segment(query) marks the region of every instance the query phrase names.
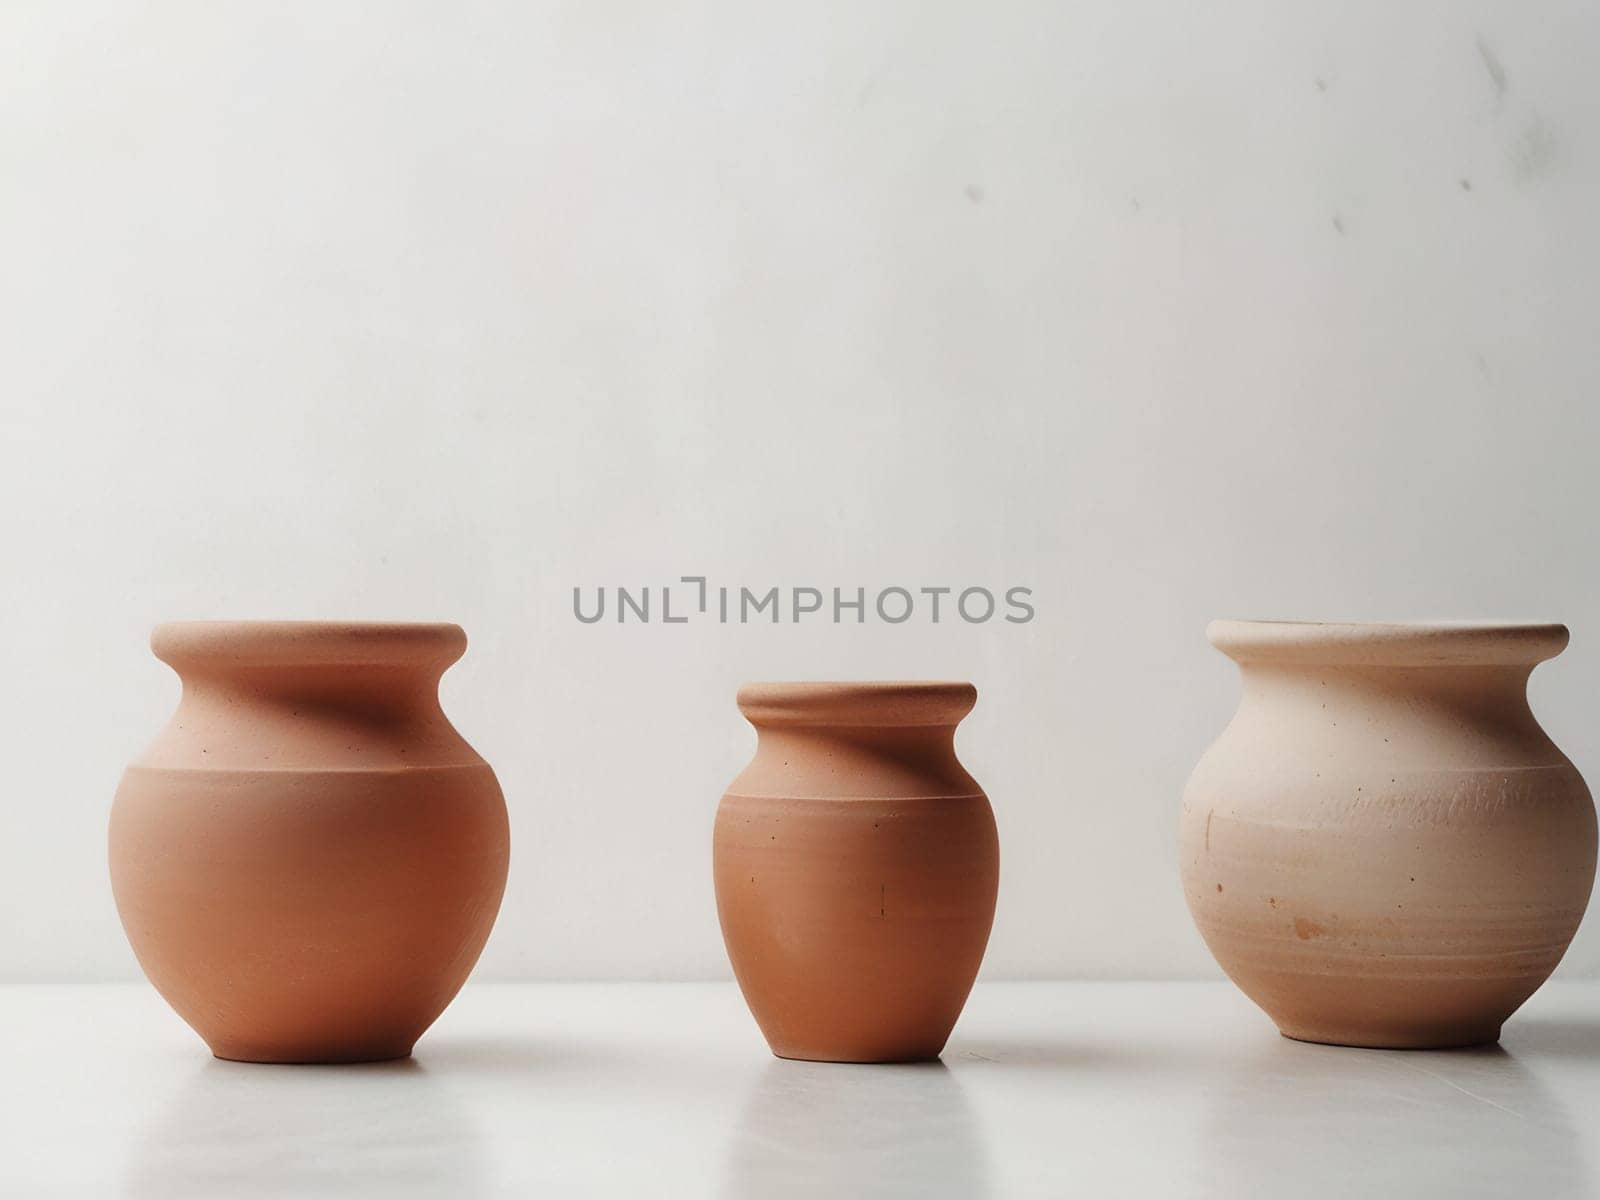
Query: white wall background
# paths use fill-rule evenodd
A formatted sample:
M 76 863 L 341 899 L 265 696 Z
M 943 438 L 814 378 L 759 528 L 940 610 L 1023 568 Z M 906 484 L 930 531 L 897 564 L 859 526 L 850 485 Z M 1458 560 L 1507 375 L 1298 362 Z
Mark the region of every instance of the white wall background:
M 732 699 L 746 677 L 965 677 L 982 692 L 959 746 L 998 808 L 1005 866 L 990 976 L 1212 975 L 1175 880 L 1173 822 L 1187 769 L 1231 713 L 1235 675 L 1201 636 L 1210 616 L 1545 616 L 1572 624 L 1573 649 L 1535 674 L 1535 708 L 1591 780 L 1600 781 L 1596 278 L 1600 278 L 1600 11 L 1585 3 L 1084 3 L 52 4 L 0 7 L 0 533 L 4 533 L 0 978 L 134 978 L 105 879 L 103 830 L 119 770 L 168 719 L 177 681 L 145 648 L 149 625 L 176 617 L 368 617 L 460 620 L 473 647 L 445 682 L 446 709 L 502 776 L 516 835 L 512 882 L 481 972 L 490 977 L 705 977 L 725 974 L 709 880 L 709 826 L 718 794 L 754 745 Z M 685 572 L 750 586 L 1032 585 L 1040 615 L 1031 626 L 580 627 L 569 612 L 573 585 L 664 583 Z M 1564 969 L 1600 968 L 1596 918 Z

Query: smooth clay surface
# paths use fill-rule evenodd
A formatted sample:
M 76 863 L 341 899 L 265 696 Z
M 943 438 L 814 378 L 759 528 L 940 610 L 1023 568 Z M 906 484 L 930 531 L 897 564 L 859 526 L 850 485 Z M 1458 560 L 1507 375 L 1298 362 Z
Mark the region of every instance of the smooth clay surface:
M 493 772 L 451 726 L 437 703 L 437 680 L 465 650 L 465 634 L 455 625 L 177 623 L 156 628 L 151 647 L 183 678 L 182 702 L 165 731 L 124 776 L 111 814 L 111 877 L 123 924 L 147 977 L 220 1058 L 271 1062 L 328 1062 L 402 1058 L 458 991 L 477 959 L 498 911 L 507 873 L 509 842 L 506 808 Z
M 1208 945 L 1228 975 L 1294 1039 L 1360 1046 L 1420 1049 L 1494 1041 L 1505 1019 L 1547 979 L 1572 939 L 1589 899 L 1596 863 L 1596 817 L 1588 790 L 1575 768 L 1539 727 L 1527 705 L 1526 682 L 1533 667 L 1564 649 L 1568 632 L 1560 625 L 1377 625 L 1218 621 L 1207 629 L 1211 642 L 1240 665 L 1243 691 L 1236 717 L 1195 768 L 1184 797 L 1180 836 L 1182 874 L 1189 907 Z
M 998 840 L 989 801 L 954 755 L 954 728 L 976 703 L 976 689 L 966 683 L 774 683 L 748 685 L 738 693 L 739 708 L 760 734 L 755 757 L 721 800 L 714 831 L 714 869 L 719 916 L 735 976 L 774 1053 L 783 1058 L 862 1062 L 931 1059 L 939 1055 L 974 982 L 992 926 L 998 877 Z

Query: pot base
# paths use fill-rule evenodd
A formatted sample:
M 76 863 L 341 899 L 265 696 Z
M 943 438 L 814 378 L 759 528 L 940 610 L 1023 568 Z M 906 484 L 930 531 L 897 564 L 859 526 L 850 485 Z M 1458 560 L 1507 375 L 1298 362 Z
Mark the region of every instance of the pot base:
M 413 1048 L 410 1044 L 401 1046 L 383 1046 L 361 1047 L 323 1052 L 256 1049 L 242 1046 L 211 1047 L 214 1058 L 224 1061 L 268 1065 L 347 1065 L 393 1061 L 410 1059 Z
M 932 1051 L 891 1052 L 883 1054 L 847 1054 L 812 1051 L 790 1050 L 771 1050 L 775 1057 L 788 1061 L 843 1064 L 870 1065 L 909 1064 L 939 1062 L 943 1047 Z
M 1337 1047 L 1387 1050 L 1435 1050 L 1458 1049 L 1497 1043 L 1501 1035 L 1501 1026 L 1497 1023 L 1489 1026 L 1469 1026 L 1443 1027 L 1433 1030 L 1341 1030 L 1329 1028 L 1279 1028 L 1280 1035 L 1290 1040 Z

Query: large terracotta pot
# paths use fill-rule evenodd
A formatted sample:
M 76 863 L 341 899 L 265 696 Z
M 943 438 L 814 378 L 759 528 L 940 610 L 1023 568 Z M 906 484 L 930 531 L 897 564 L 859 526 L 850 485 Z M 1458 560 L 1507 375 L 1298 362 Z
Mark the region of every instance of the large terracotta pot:
M 1525 684 L 1534 665 L 1561 652 L 1569 635 L 1560 625 L 1462 624 L 1379 625 L 1217 621 L 1207 629 L 1211 643 L 1240 664 L 1244 696 L 1233 721 L 1197 765 L 1184 796 L 1180 835 L 1182 877 L 1189 906 L 1208 946 L 1229 976 L 1293 1039 L 1369 1047 L 1439 1047 L 1495 1041 L 1503 1022 L 1550 975 L 1575 933 L 1590 895 L 1596 864 L 1596 816 L 1587 788 L 1575 768 L 1541 730 L 1528 707 Z
M 735 975 L 774 1053 L 783 1058 L 860 1062 L 937 1058 L 967 998 L 981 961 L 992 924 L 998 876 L 998 843 L 992 812 L 984 793 L 955 757 L 954 727 L 974 706 L 977 690 L 967 683 L 763 683 L 741 688 L 737 704 L 759 733 L 755 757 L 722 798 L 714 829 L 714 874 L 721 925 Z
M 438 706 L 437 680 L 465 650 L 465 634 L 455 625 L 239 622 L 162 624 L 152 635 L 152 649 L 183 678 L 182 700 L 167 729 L 125 773 L 111 814 L 111 879 L 124 926 L 147 977 L 220 1058 L 266 1062 L 362 1061 L 403 1057 L 461 988 L 494 923 L 506 879 L 509 842 L 505 805 L 493 772 L 452 727 Z

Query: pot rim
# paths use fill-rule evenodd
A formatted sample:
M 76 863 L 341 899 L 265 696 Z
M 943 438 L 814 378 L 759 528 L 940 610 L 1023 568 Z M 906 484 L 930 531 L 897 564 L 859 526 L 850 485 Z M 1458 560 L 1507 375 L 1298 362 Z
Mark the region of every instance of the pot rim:
M 1205 631 L 1210 644 L 1238 663 L 1343 665 L 1385 667 L 1473 666 L 1532 666 L 1561 654 L 1571 637 L 1566 626 L 1559 623 L 1507 620 L 1351 621 L 1228 619 L 1212 620 Z
M 756 726 L 863 726 L 886 727 L 954 726 L 972 710 L 977 700 L 977 689 L 971 682 L 943 680 L 858 681 L 764 681 L 744 683 L 737 692 L 737 704 L 741 713 Z
M 369 666 L 448 665 L 461 657 L 468 643 L 464 629 L 455 623 L 298 620 L 207 620 L 163 622 L 153 628 L 149 644 L 155 656 L 176 668 L 204 664 L 222 667 L 283 666 Z

